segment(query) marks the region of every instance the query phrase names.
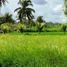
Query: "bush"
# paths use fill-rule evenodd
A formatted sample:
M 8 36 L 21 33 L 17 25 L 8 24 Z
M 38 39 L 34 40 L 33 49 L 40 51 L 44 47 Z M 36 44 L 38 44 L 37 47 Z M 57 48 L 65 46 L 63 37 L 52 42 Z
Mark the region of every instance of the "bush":
M 24 31 L 25 27 L 25 25 L 19 22 L 17 26 L 19 31 L 22 32 Z
M 17 30 L 17 24 L 10 24 L 10 28 L 11 26 L 10 32 L 18 31 Z
M 63 32 L 66 32 L 66 27 L 67 29 L 66 25 L 62 25 L 62 28 Z
M 60 30 L 61 32 L 60 27 L 53 27 L 49 28 L 45 28 L 44 31 L 47 32 L 60 32 Z
M 42 31 L 44 27 L 45 23 L 41 23 L 37 22 L 36 24 L 37 30 L 38 32 L 42 32 Z
M 9 32 L 10 31 L 10 27 L 9 24 L 5 23 L 3 24 L 1 24 L 1 30 L 5 33 Z

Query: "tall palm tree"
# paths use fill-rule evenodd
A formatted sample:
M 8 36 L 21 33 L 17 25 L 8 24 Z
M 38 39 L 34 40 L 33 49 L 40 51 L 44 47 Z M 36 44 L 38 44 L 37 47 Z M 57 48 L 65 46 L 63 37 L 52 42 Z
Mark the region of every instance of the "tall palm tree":
M 25 20 L 29 20 L 30 22 L 31 18 L 32 20 L 34 16 L 33 16 L 32 12 L 35 12 L 35 10 L 28 6 L 32 6 L 33 5 L 31 1 L 32 0 L 26 0 L 22 1 L 24 0 L 19 0 L 20 7 L 14 10 L 17 11 L 18 11 L 18 19 L 21 21 Z
M 41 32 L 45 25 L 45 21 L 43 20 L 43 16 L 38 16 L 36 21 L 37 21 L 36 25 L 38 32 Z
M 6 5 L 4 4 L 8 1 L 6 0 L 0 0 L 0 15 L 1 13 L 1 9 L 2 5 Z

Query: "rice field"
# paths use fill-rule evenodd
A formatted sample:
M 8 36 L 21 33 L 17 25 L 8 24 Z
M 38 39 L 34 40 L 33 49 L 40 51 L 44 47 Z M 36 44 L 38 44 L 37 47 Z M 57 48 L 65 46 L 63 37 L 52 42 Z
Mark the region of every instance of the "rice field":
M 67 67 L 67 35 L 27 35 L 21 34 L 23 35 L 19 34 L 21 35 L 5 34 L 0 34 L 0 67 Z

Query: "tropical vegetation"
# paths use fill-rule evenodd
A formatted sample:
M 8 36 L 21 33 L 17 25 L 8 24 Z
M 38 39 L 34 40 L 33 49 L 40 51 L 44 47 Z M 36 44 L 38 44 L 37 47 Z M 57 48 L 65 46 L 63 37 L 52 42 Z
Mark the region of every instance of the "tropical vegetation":
M 14 21 L 12 14 L 8 13 L 4 13 L 6 14 L 2 16 L 0 16 L 0 27 L 1 33 L 3 30 L 3 32 L 5 31 L 1 28 L 5 27 L 5 29 L 7 24 L 7 28 L 8 27 L 10 31 L 8 32 L 15 32 L 13 31 L 20 32 L 59 32 L 57 31 L 62 32 L 63 30 L 63 32 L 67 31 L 67 24 L 66 23 L 64 24 L 60 23 L 56 22 L 58 23 L 48 22 L 43 19 L 43 16 L 38 16 L 36 20 L 33 18 L 35 18 L 33 13 L 35 13 L 35 10 L 31 7 L 33 7 L 32 1 L 30 0 L 19 0 L 18 3 L 20 6 L 16 8 L 14 12 L 17 12 L 17 20 L 19 20 L 17 23 L 15 19 Z M 6 2 L 10 3 L 6 0 L 1 0 L 0 3 L 0 7 L 1 7 L 6 4 Z M 64 13 L 66 16 L 66 10 L 67 12 L 66 8 L 66 4 L 67 6 L 66 1 L 66 0 L 64 2 L 65 4 Z
M 14 12 L 17 12 L 17 18 L 16 20 L 14 19 L 12 14 L 10 13 L 5 13 L 4 15 L 0 15 L 0 67 L 67 67 L 67 23 L 60 23 L 56 22 L 56 23 L 51 22 L 47 22 L 47 21 L 43 19 L 43 16 L 39 16 L 35 19 L 34 13 L 36 12 L 33 8 L 33 4 L 31 0 L 18 0 L 19 7 L 18 5 Z M 6 2 L 10 3 L 6 0 L 0 0 L 0 8 L 4 5 L 5 7 Z M 67 0 L 64 1 L 65 5 L 64 9 L 64 13 L 67 17 Z M 0 10 L 1 12 L 1 8 Z M 17 21 L 18 19 L 18 23 Z

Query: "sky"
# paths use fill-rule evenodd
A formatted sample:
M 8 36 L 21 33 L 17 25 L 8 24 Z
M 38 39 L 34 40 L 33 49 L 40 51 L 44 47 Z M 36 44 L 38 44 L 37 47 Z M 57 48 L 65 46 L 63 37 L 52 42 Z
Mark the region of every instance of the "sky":
M 52 22 L 58 22 L 62 23 L 67 21 L 67 18 L 65 16 L 63 11 L 64 7 L 64 0 L 32 0 L 33 5 L 33 9 L 35 9 L 35 11 L 36 11 L 34 15 L 36 19 L 38 16 L 43 16 L 43 19 L 49 22 L 51 21 Z M 8 4 L 7 2 L 6 6 L 2 7 L 2 11 L 0 12 L 4 13 L 8 12 L 12 13 L 14 18 L 16 18 L 16 13 L 14 13 L 14 11 L 18 6 L 17 2 L 18 4 L 18 0 L 8 0 Z

